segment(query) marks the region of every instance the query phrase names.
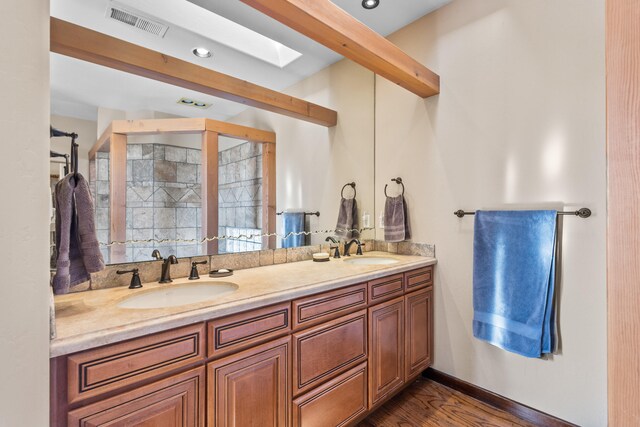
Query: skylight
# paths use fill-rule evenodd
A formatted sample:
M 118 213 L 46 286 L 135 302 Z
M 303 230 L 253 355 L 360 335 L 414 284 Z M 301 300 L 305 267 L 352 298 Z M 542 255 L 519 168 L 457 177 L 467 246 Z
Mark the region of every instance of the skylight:
M 120 4 L 137 10 L 152 17 L 158 18 L 168 23 L 185 29 L 245 54 L 273 65 L 282 68 L 299 58 L 302 54 L 276 41 L 199 6 L 184 0 L 118 0 L 110 3 Z

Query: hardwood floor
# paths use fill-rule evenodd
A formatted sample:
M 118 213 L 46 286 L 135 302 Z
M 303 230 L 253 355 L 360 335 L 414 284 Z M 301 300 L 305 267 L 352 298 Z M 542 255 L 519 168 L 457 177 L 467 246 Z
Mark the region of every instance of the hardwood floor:
M 360 427 L 429 427 L 433 426 L 444 427 L 454 426 L 477 427 L 510 427 L 514 426 L 531 427 L 535 425 L 478 401 L 474 399 L 428 379 L 419 379 L 398 395 L 385 404 L 357 426 Z

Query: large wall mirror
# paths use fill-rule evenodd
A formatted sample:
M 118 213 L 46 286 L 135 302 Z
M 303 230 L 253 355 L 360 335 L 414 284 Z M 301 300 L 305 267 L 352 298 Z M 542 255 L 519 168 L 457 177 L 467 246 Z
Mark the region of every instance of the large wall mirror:
M 73 0 L 63 0 L 52 3 L 52 15 L 177 57 L 176 48 L 185 48 L 184 59 L 338 111 L 338 125 L 327 127 L 251 107 L 173 85 L 61 55 L 51 53 L 51 123 L 54 128 L 78 134 L 79 152 L 78 171 L 88 178 L 95 202 L 95 219 L 103 254 L 108 263 L 149 261 L 155 248 L 165 256 L 172 254 L 181 257 L 218 254 L 322 243 L 335 233 L 341 201 L 356 194 L 358 228 L 374 227 L 374 74 L 354 63 L 334 57 L 333 53 L 300 36 L 286 37 L 303 56 L 286 66 L 276 66 L 231 49 L 173 23 L 163 38 L 153 38 L 105 16 L 105 8 L 111 1 L 99 5 Z M 51 185 L 64 175 L 64 158 L 51 158 Z M 208 62 L 191 54 L 191 48 L 200 45 L 210 46 L 215 56 Z M 62 153 L 70 151 L 68 139 L 51 138 L 51 150 Z M 285 238 L 292 229 L 306 232 L 298 239 Z M 374 238 L 371 231 L 363 230 L 360 239 Z M 294 223 L 301 212 L 303 224 Z

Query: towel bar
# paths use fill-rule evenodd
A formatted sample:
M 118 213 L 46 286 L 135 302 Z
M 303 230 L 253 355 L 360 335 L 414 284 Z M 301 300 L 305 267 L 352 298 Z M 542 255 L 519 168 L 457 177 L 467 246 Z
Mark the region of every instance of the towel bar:
M 557 215 L 570 215 L 577 216 L 581 218 L 586 218 L 590 217 L 592 213 L 590 209 L 586 208 L 581 208 L 575 211 L 557 211 Z M 467 215 L 475 215 L 475 211 L 471 211 L 469 212 L 461 210 L 458 210 L 453 213 L 458 217 L 461 218 Z
M 320 212 L 318 211 L 314 212 L 304 212 L 304 215 L 307 216 L 320 216 Z M 285 212 L 277 212 L 276 215 L 281 215 Z

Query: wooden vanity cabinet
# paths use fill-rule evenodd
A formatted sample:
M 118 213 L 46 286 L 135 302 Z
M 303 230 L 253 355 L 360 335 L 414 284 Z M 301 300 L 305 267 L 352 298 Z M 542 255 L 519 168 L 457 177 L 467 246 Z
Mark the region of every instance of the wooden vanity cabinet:
M 432 266 L 404 273 L 404 288 L 412 292 L 405 295 L 369 308 L 369 408 L 371 409 L 377 406 L 430 366 L 432 361 L 433 341 L 433 268 Z M 377 283 L 384 283 L 384 279 L 379 279 Z M 385 283 L 393 283 L 392 279 Z
M 122 426 L 167 427 L 277 427 L 352 426 L 403 388 L 431 364 L 433 355 L 433 267 L 429 266 L 285 302 L 52 359 L 51 425 L 79 427 Z

